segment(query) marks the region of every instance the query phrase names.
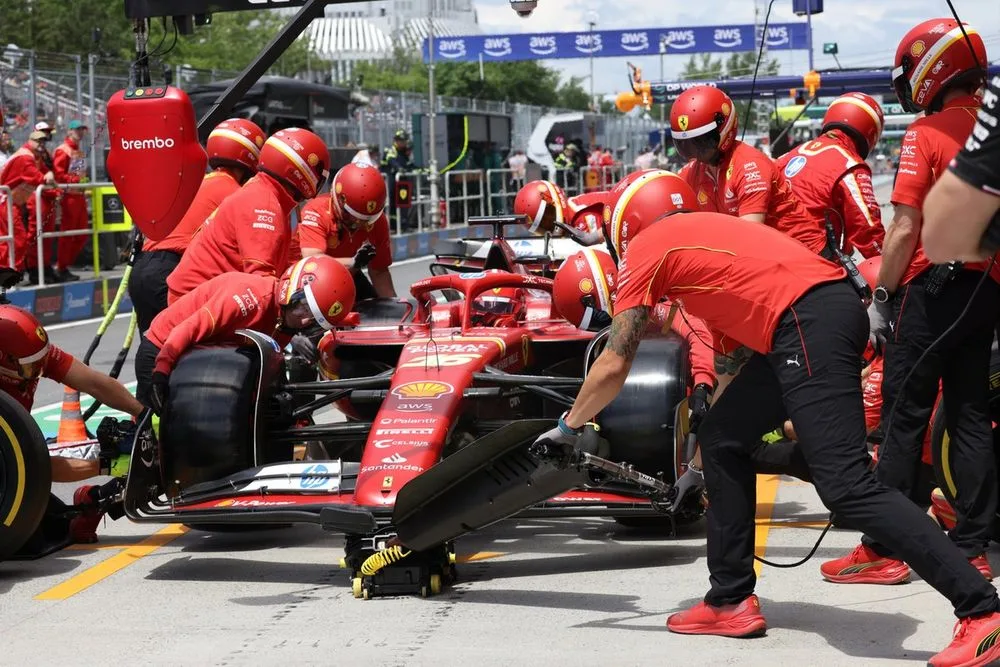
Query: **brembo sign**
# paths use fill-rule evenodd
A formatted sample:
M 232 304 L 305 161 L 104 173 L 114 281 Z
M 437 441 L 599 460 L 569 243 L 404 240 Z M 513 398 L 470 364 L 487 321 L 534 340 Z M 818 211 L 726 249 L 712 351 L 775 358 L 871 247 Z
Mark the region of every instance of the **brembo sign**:
M 121 146 L 123 150 L 143 150 L 166 149 L 171 149 L 175 147 L 175 140 L 169 137 L 163 138 L 157 136 L 144 139 L 121 139 Z
M 749 24 L 684 27 L 640 28 L 613 30 L 485 35 L 458 35 L 434 38 L 434 59 L 460 62 L 501 61 L 602 57 L 624 57 L 641 55 L 708 53 L 728 53 L 756 50 L 762 38 L 771 51 L 807 49 L 807 27 L 805 23 L 770 24 L 765 34 L 756 26 Z M 428 60 L 428 43 L 425 39 L 423 46 L 424 60 Z

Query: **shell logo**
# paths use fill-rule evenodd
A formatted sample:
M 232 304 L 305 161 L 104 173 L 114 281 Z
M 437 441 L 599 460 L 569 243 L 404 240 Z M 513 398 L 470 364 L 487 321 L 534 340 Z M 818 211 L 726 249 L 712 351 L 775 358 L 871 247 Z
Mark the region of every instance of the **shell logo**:
M 730 105 L 728 103 L 724 103 L 721 107 L 721 111 L 724 116 L 728 117 L 730 113 L 731 109 Z
M 689 117 L 686 115 L 680 115 L 678 118 L 678 125 L 681 131 L 687 131 L 689 124 Z
M 314 167 L 318 165 L 319 161 L 319 157 L 314 153 L 310 153 L 307 158 L 307 163 L 308 161 L 309 166 Z
M 590 293 L 594 289 L 594 285 L 593 281 L 589 278 L 583 278 L 579 284 L 579 288 L 581 292 L 585 294 Z
M 303 270 L 307 272 L 312 272 L 316 270 L 317 266 L 315 262 L 309 262 L 303 266 Z
M 699 203 L 703 205 L 708 202 L 708 197 L 707 193 L 703 190 L 699 190 L 697 197 Z
M 400 398 L 413 399 L 417 398 L 432 399 L 436 399 L 440 397 L 454 392 L 454 387 L 450 384 L 445 382 L 427 381 L 417 381 L 405 383 L 392 390 L 392 394 Z
M 340 181 L 335 184 L 335 191 L 337 194 L 341 194 L 343 190 L 343 185 Z
M 917 40 L 919 41 L 914 42 L 910 49 L 911 56 L 918 57 L 925 52 L 926 46 L 922 40 Z
M 264 139 L 261 135 L 257 135 L 255 142 L 258 147 L 258 148 L 262 147 L 264 143 Z

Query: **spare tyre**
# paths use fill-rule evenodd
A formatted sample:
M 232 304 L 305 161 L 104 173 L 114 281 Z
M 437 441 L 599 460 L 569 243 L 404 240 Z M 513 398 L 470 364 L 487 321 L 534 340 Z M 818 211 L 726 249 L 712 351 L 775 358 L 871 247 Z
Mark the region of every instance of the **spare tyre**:
M 0 390 L 0 562 L 16 553 L 27 541 L 35 531 L 42 519 L 49 501 L 51 486 L 51 463 L 43 435 L 32 417 L 20 404 L 4 392 Z

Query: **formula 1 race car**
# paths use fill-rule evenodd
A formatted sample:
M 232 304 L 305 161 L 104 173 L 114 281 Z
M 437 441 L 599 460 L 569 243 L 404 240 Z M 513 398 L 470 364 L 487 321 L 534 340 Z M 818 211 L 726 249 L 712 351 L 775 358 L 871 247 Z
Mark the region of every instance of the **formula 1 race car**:
M 283 355 L 271 338 L 248 330 L 244 347 L 195 349 L 181 359 L 170 378 L 170 399 L 161 416 L 158 437 L 142 418 L 132 445 L 132 464 L 124 495 L 125 513 L 136 522 L 174 522 L 209 527 L 310 522 L 346 534 L 346 559 L 358 597 L 397 592 L 436 592 L 450 573 L 451 544 L 457 536 L 510 516 L 609 516 L 625 522 L 654 519 L 663 524 L 697 521 L 705 510 L 697 497 L 667 515 L 672 485 L 680 471 L 687 443 L 676 437 L 687 417 L 688 367 L 687 341 L 654 328 L 640 346 L 629 380 L 618 399 L 600 414 L 600 432 L 589 429 L 586 451 L 539 451 L 530 445 L 569 406 L 607 335 L 584 331 L 551 314 L 551 279 L 529 273 L 515 258 L 501 231 L 510 220 L 489 220 L 496 230 L 485 271 L 446 272 L 412 284 L 412 301 L 376 300 L 356 304 L 358 326 L 330 331 L 319 343 L 321 381 L 287 382 Z M 479 321 L 473 309 L 479 297 L 511 289 L 523 292 L 526 306 L 520 314 Z M 347 421 L 320 424 L 313 414 L 335 405 Z M 392 567 L 380 568 L 405 552 L 413 552 Z M 295 460 L 295 446 L 309 453 L 305 460 Z

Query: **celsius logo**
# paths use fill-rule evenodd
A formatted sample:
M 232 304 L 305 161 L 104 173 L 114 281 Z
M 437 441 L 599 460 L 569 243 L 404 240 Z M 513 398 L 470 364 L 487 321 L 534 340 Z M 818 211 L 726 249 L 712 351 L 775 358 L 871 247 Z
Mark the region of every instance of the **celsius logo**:
M 442 39 L 438 44 L 439 53 L 442 57 L 449 58 L 458 58 L 466 55 L 466 47 L 464 39 Z
M 714 31 L 713 40 L 716 45 L 725 48 L 731 48 L 742 44 L 742 35 L 739 28 L 716 28 Z
M 176 145 L 173 138 L 162 139 L 158 136 L 151 139 L 141 139 L 133 140 L 121 139 L 121 145 L 123 150 L 142 150 L 153 149 L 172 148 Z
M 601 34 L 585 33 L 583 34 L 577 34 L 575 40 L 575 46 L 576 50 L 582 53 L 589 54 L 600 52 L 602 48 Z
M 503 37 L 501 38 L 486 38 L 484 42 L 483 51 L 485 54 L 493 57 L 500 57 L 508 55 L 512 53 L 512 48 L 510 38 Z
M 536 55 L 550 55 L 556 52 L 557 48 L 556 36 L 539 36 L 531 36 L 529 43 L 529 50 Z
M 790 39 L 789 33 L 787 27 L 782 26 L 780 27 L 769 27 L 767 30 L 766 40 L 766 45 L 771 47 L 784 45 L 789 43 Z
M 621 46 L 624 50 L 632 52 L 643 51 L 649 49 L 649 40 L 647 32 L 626 32 L 621 35 Z
M 695 35 L 693 30 L 671 30 L 660 37 L 672 48 L 679 49 L 687 49 L 695 46 Z

